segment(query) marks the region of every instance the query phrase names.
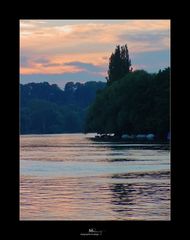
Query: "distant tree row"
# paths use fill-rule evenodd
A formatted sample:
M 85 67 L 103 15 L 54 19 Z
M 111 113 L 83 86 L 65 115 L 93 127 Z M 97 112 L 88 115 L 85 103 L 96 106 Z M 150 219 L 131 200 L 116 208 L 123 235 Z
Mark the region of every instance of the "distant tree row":
M 97 90 L 104 88 L 106 83 L 100 82 L 86 82 L 85 84 L 69 82 L 65 85 L 65 89 L 61 90 L 56 84 L 51 85 L 45 82 L 43 83 L 31 83 L 24 85 L 20 85 L 20 134 L 39 133 L 61 133 L 84 132 L 84 121 L 86 114 L 86 109 L 92 102 L 95 98 Z
M 96 95 L 96 91 L 105 87 L 106 83 L 102 82 L 98 82 L 93 81 L 89 82 L 83 83 L 76 82 L 78 83 L 68 82 L 66 84 L 64 90 L 61 89 L 55 84 L 50 85 L 48 82 L 36 83 L 29 83 L 24 85 L 20 84 L 20 101 L 21 107 L 25 106 L 31 100 L 35 99 L 49 101 L 57 104 L 62 106 L 65 105 L 75 105 L 82 108 L 88 106 L 94 99 Z

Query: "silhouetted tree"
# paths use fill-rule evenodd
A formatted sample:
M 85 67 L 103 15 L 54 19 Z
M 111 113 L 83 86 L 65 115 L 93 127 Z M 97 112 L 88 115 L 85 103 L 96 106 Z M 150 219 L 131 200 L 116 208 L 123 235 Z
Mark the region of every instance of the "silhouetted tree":
M 128 51 L 127 44 L 125 45 L 120 47 L 120 45 L 116 46 L 115 52 L 111 54 L 111 56 L 109 60 L 109 67 L 108 72 L 107 83 L 110 84 L 115 81 L 120 79 L 130 72 L 131 62 L 130 58 L 129 60 L 129 55 Z

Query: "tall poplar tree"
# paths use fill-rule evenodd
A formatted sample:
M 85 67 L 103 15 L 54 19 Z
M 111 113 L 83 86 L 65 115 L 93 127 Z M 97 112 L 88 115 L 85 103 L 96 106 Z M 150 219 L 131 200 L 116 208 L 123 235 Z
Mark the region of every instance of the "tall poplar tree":
M 131 71 L 131 61 L 129 58 L 129 54 L 127 46 L 127 44 L 125 45 L 120 47 L 120 45 L 116 46 L 115 52 L 111 54 L 109 61 L 108 77 L 106 78 L 109 85 L 113 82 L 119 80 Z

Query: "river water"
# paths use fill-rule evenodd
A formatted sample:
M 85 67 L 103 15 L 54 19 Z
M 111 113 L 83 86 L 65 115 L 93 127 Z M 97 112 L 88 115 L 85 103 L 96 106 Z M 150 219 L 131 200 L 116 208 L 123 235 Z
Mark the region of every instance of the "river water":
M 53 134 L 49 135 L 20 135 L 20 220 L 170 220 L 170 152 L 167 146 L 163 144 L 128 144 L 124 142 L 96 142 L 91 139 L 92 134 Z

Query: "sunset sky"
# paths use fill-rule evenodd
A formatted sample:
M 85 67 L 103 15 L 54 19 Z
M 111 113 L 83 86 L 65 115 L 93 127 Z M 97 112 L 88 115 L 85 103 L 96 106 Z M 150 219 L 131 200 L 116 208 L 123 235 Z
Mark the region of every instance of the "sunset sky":
M 96 81 L 104 81 L 107 74 L 109 58 L 117 45 L 123 45 L 127 43 L 133 69 L 143 69 L 149 72 L 156 72 L 160 69 L 170 66 L 170 20 L 20 20 L 20 83 L 37 82 L 42 82 L 46 81 L 50 83 L 55 83 L 62 87 L 69 81 L 77 82 Z

